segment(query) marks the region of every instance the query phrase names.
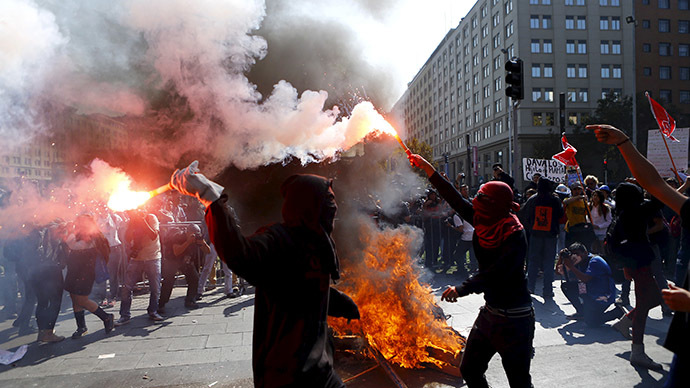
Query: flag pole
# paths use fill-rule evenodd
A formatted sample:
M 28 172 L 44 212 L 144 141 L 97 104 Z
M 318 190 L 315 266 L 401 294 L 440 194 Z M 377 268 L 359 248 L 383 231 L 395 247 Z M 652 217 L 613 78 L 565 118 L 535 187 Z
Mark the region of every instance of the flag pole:
M 659 131 L 661 136 L 663 140 L 673 168 L 673 171 L 679 184 L 683 183 L 678 172 L 667 142 L 666 137 L 660 129 Z

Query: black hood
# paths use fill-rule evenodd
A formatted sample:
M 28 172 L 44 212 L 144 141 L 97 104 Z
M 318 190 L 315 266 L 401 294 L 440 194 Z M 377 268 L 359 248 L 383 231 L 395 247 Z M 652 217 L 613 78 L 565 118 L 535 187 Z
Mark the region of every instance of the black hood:
M 616 193 L 616 212 L 618 213 L 629 210 L 633 211 L 643 203 L 644 197 L 642 189 L 638 186 L 634 184 L 626 182 L 623 182 L 617 186 Z
M 538 194 L 544 195 L 548 195 L 550 196 L 553 189 L 552 181 L 546 178 L 541 177 L 538 181 L 537 186 L 537 190 Z

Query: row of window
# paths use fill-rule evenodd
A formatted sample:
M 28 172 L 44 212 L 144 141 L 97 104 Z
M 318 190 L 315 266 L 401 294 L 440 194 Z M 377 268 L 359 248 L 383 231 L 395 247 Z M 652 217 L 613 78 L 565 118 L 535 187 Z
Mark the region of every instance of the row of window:
M 671 8 L 671 4 L 670 0 L 656 0 L 657 5 L 659 9 L 669 9 Z M 677 0 L 678 9 L 683 10 L 687 10 L 689 9 L 690 1 L 688 0 Z M 642 0 L 642 4 L 645 5 L 651 5 L 650 0 Z
M 620 0 L 599 0 L 599 6 L 620 6 Z M 571 6 L 575 5 L 582 6 L 586 5 L 584 0 L 565 0 L 565 6 Z M 529 0 L 529 4 L 534 5 L 551 5 L 551 0 Z
M 553 27 L 551 15 L 530 15 L 530 29 L 552 29 Z M 600 30 L 612 30 L 616 31 L 621 29 L 621 24 L 620 17 L 614 16 L 601 16 L 599 26 Z M 570 29 L 587 30 L 586 16 L 565 16 L 565 28 Z
M 661 56 L 673 56 L 673 45 L 668 42 L 658 42 L 658 54 Z M 685 57 L 690 56 L 690 44 L 678 44 L 678 56 Z M 642 47 L 642 51 L 646 53 L 652 53 L 652 47 L 650 43 L 643 43 Z
M 15 175 L 19 176 L 36 177 L 51 177 L 52 175 L 51 170 L 39 170 L 23 169 L 18 167 L 13 169 Z M 8 175 L 10 172 L 10 168 L 2 165 L 1 170 L 3 175 Z
M 530 49 L 531 53 L 547 53 L 545 54 L 553 53 L 553 43 L 551 39 L 532 39 L 531 42 Z M 621 40 L 600 40 L 600 54 L 612 54 L 617 55 L 621 54 Z M 587 40 L 566 40 L 566 53 L 571 54 L 587 54 Z
M 659 79 L 668 80 L 673 79 L 672 74 L 672 68 L 669 66 L 660 66 L 658 72 Z M 679 80 L 690 80 L 690 67 L 679 67 L 678 76 Z M 643 75 L 648 77 L 652 75 L 652 67 L 643 67 Z

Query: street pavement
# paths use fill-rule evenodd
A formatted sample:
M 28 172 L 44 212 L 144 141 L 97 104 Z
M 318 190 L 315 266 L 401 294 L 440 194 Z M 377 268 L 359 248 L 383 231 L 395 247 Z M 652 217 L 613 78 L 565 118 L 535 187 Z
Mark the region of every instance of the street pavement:
M 13 351 L 25 343 L 29 346 L 26 356 L 9 366 L 0 366 L 0 387 L 49 387 L 58 388 L 99 387 L 252 387 L 251 356 L 253 308 L 254 296 L 250 287 L 249 293 L 238 298 L 226 298 L 221 287 L 205 294 L 197 310 L 188 310 L 183 307 L 185 287 L 176 287 L 167 306 L 166 321 L 150 322 L 146 313 L 148 295 L 135 296 L 132 308 L 133 321 L 105 336 L 102 321 L 87 312 L 88 335 L 76 340 L 69 338 L 76 327 L 69 300 L 65 299 L 56 329 L 57 333 L 68 338 L 57 344 L 37 345 L 35 334 L 19 337 L 10 320 L 0 321 L 0 348 Z M 665 367 L 661 373 L 632 367 L 627 360 L 630 353 L 630 342 L 608 326 L 592 329 L 577 321 L 568 321 L 564 315 L 575 312 L 561 292 L 557 280 L 554 284 L 555 304 L 545 304 L 540 296 L 533 297 L 536 314 L 535 353 L 531 370 L 534 387 L 662 387 L 673 355 L 661 346 L 671 318 L 663 318 L 659 307 L 651 311 L 646 330 L 645 339 L 647 353 Z M 467 336 L 483 300 L 481 295 L 470 295 L 454 303 L 440 302 L 440 296 L 446 285 L 460 283 L 453 275 L 426 273 L 421 277 L 430 284 L 452 327 Z M 379 366 L 358 377 L 352 377 L 376 365 L 375 361 L 358 358 L 344 352 L 336 352 L 336 368 L 343 379 L 351 378 L 347 387 L 382 388 L 395 386 Z M 394 368 L 409 388 L 439 388 L 464 386 L 457 378 L 431 370 L 406 370 Z M 500 362 L 500 356 L 495 355 L 486 376 L 493 387 L 509 387 Z M 117 315 L 118 307 L 106 309 Z

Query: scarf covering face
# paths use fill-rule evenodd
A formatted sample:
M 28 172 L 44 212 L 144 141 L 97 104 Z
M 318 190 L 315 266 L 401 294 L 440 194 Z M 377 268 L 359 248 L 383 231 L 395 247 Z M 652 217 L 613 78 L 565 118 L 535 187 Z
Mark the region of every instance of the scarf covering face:
M 509 211 L 517 212 L 520 207 L 517 203 L 513 202 L 513 193 L 510 187 L 506 183 L 498 181 L 491 181 L 481 186 L 477 196 L 472 200 L 474 211 L 474 225 L 480 246 L 489 249 L 497 248 L 508 236 L 515 232 L 524 229 L 516 216 Z
M 337 209 L 336 201 L 330 195 L 333 181 L 317 175 L 304 174 L 291 176 L 281 185 L 281 193 L 284 199 L 282 210 L 282 214 L 285 225 L 289 227 L 305 227 L 315 233 L 317 245 L 321 246 L 324 252 L 328 252 L 331 257 L 325 260 L 323 264 L 334 280 L 339 279 L 339 263 L 334 242 L 331 237 L 333 222 Z

